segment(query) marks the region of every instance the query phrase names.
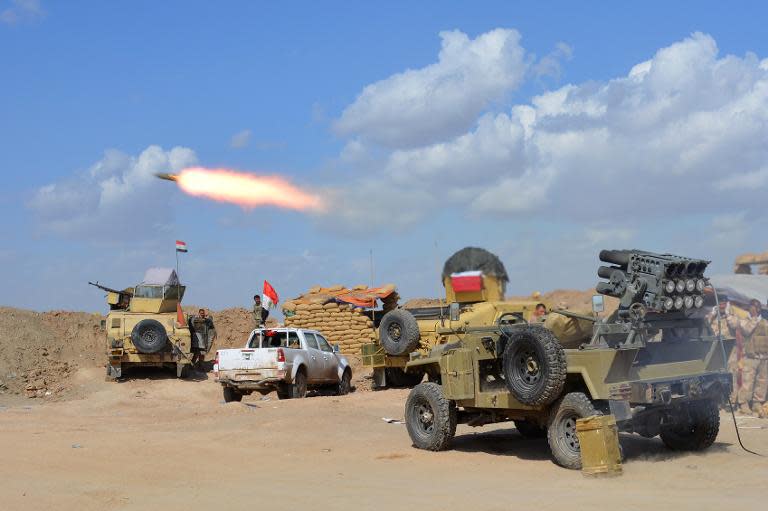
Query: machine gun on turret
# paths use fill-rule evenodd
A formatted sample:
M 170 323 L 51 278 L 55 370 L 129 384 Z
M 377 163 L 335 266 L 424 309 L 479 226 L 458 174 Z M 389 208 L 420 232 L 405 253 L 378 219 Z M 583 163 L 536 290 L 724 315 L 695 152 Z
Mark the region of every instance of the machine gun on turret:
M 98 281 L 94 283 L 89 281 L 88 284 L 107 292 L 107 302 L 110 306 L 110 310 L 123 310 L 129 307 L 131 297 L 133 296 L 133 288 L 129 288 L 122 290 L 118 290 L 101 285 Z

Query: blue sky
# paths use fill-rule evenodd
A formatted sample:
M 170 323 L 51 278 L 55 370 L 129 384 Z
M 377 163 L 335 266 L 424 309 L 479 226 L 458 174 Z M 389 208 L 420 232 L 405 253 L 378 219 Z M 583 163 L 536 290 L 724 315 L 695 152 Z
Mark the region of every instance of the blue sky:
M 91 278 L 120 287 L 138 282 L 146 266 L 174 264 L 173 240 L 185 239 L 191 250 L 182 260 L 182 277 L 189 286 L 188 301 L 217 308 L 248 303 L 265 278 L 288 298 L 316 284 L 369 282 L 369 251 L 373 249 L 375 281 L 396 283 L 406 298 L 440 293 L 438 266 L 454 251 L 466 245 L 480 245 L 499 253 L 510 271 L 512 293 L 594 285 L 599 248 L 633 246 L 713 259 L 714 271 L 727 272 L 736 253 L 766 249 L 765 193 L 768 186 L 768 58 L 765 3 L 645 2 L 634 6 L 555 2 L 282 3 L 248 2 L 71 2 L 0 0 L 0 167 L 5 185 L 0 190 L 0 212 L 3 216 L 0 276 L 6 287 L 1 304 L 38 309 L 103 309 L 102 295 L 85 284 Z M 333 212 L 321 216 L 267 209 L 253 211 L 185 196 L 169 183 L 147 179 L 149 173 L 192 163 L 279 174 L 333 197 Z

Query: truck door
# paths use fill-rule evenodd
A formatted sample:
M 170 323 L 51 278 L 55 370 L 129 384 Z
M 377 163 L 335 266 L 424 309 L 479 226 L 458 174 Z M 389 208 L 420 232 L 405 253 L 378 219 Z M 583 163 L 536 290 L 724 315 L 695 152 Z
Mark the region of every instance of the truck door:
M 313 333 L 305 332 L 301 332 L 305 339 L 307 358 L 307 376 L 310 383 L 316 383 L 324 380 L 324 371 L 325 371 L 322 354 L 319 349 L 317 339 Z
M 327 381 L 336 382 L 338 377 L 336 369 L 337 369 L 336 358 L 332 348 L 325 338 L 321 334 L 316 334 L 318 345 L 323 357 L 324 373 L 324 377 Z

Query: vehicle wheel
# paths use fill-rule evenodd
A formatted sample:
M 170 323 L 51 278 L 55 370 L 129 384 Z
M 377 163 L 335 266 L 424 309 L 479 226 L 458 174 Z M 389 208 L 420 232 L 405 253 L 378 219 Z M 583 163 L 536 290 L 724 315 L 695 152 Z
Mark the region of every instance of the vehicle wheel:
M 179 363 L 176 368 L 177 376 L 177 378 L 185 379 L 189 377 L 190 373 L 190 364 L 186 364 L 186 363 L 183 364 Z
M 387 353 L 391 355 L 402 355 L 413 351 L 419 344 L 420 333 L 416 319 L 411 313 L 403 309 L 395 309 L 385 314 L 380 324 L 379 331 L 380 343 Z
M 503 353 L 503 367 L 506 386 L 517 400 L 527 405 L 538 406 L 549 404 L 561 394 L 565 383 L 567 364 L 564 351 L 558 340 L 550 331 L 540 327 L 527 327 L 514 330 L 508 339 Z
M 168 337 L 164 326 L 156 320 L 152 319 L 144 319 L 135 325 L 131 333 L 131 341 L 140 353 L 149 354 L 156 353 L 162 350 L 168 344 Z
M 551 408 L 547 426 L 547 438 L 554 461 L 559 465 L 571 469 L 581 469 L 581 459 L 579 442 L 576 432 L 576 420 L 582 418 L 603 414 L 596 409 L 589 397 L 580 392 L 572 392 L 567 394 Z
M 351 371 L 348 367 L 344 372 L 340 381 L 337 387 L 337 394 L 341 396 L 342 395 L 346 395 L 350 393 L 351 389 L 351 383 L 352 375 Z
M 291 398 L 297 399 L 300 398 L 305 398 L 307 393 L 307 379 L 306 374 L 303 370 L 299 370 L 294 378 L 294 382 L 291 386 Z
M 223 389 L 223 395 L 225 403 L 234 402 L 241 402 L 243 395 L 235 389 L 226 385 Z
M 515 420 L 514 423 L 516 428 L 521 435 L 526 438 L 542 438 L 546 437 L 547 430 L 534 422 L 523 420 Z
M 417 385 L 410 393 L 406 403 L 405 416 L 407 429 L 414 446 L 421 449 L 436 451 L 447 449 L 455 433 L 457 422 L 457 412 L 455 402 L 445 398 L 440 385 L 428 382 Z
M 684 451 L 696 451 L 706 449 L 714 443 L 719 431 L 720 418 L 717 404 L 712 400 L 689 402 L 682 411 L 687 420 L 683 423 L 666 426 L 662 426 L 660 433 L 661 440 L 669 449 Z
M 395 367 L 386 368 L 386 378 L 387 386 L 394 387 L 406 387 L 410 388 L 416 386 L 422 381 L 424 374 L 421 372 L 405 372 L 403 369 Z
M 290 399 L 292 396 L 291 387 L 293 386 L 286 384 L 281 384 L 276 388 L 278 399 L 281 400 Z

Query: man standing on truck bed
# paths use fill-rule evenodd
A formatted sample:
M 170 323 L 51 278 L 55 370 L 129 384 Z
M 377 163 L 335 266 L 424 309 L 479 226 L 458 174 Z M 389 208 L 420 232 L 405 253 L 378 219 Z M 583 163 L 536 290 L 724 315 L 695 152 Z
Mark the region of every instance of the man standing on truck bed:
M 253 309 L 253 317 L 255 325 L 255 328 L 260 328 L 264 325 L 269 314 L 268 310 L 262 306 L 260 294 L 259 296 L 258 294 L 253 297 L 254 302 Z
M 757 300 L 751 300 L 749 311 L 749 317 L 738 321 L 736 327 L 740 329 L 744 337 L 744 353 L 742 377 L 742 384 L 738 394 L 739 401 L 741 405 L 740 410 L 743 414 L 753 412 L 761 416 L 764 415 L 763 405 L 768 397 L 768 321 L 761 316 L 761 303 Z

